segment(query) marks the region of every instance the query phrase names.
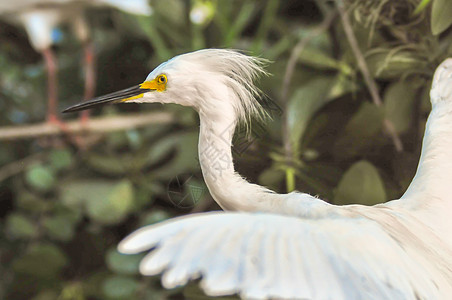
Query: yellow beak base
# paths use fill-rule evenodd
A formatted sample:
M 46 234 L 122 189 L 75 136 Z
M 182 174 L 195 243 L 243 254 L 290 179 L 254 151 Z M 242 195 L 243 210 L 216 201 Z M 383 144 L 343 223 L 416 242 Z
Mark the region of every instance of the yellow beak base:
M 155 91 L 162 92 L 166 90 L 167 77 L 163 73 L 152 80 L 143 82 L 142 84 L 126 89 L 95 98 L 72 106 L 64 110 L 63 113 L 72 112 L 88 109 L 106 104 L 113 103 L 119 103 L 137 99 L 142 98 L 146 92 Z
M 161 92 L 165 91 L 166 87 L 167 78 L 165 74 L 164 76 L 163 74 L 158 76 L 157 77 L 150 81 L 146 81 L 141 84 L 140 83 L 140 88 L 152 90 L 157 90 L 155 91 Z

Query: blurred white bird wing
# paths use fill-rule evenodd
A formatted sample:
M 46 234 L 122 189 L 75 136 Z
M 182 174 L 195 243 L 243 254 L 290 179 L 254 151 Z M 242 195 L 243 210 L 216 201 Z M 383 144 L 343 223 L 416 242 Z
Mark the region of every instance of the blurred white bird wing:
M 120 0 L 97 0 L 97 2 L 112 6 L 129 13 L 139 15 L 144 15 L 148 16 L 152 14 L 152 9 L 149 5 L 149 4 L 147 0 L 126 0 L 128 1 Z
M 181 217 L 137 230 L 119 244 L 119 251 L 125 253 L 136 253 L 153 249 L 141 262 L 140 271 L 147 276 L 163 273 L 162 284 L 167 288 L 186 284 L 188 280 L 202 277 L 201 286 L 207 294 L 213 296 L 237 293 L 243 298 L 260 299 L 280 298 L 289 299 L 445 299 L 452 294 L 452 272 L 447 266 L 451 265 L 451 255 L 434 236 L 428 245 L 409 232 L 418 228 L 417 222 L 413 222 L 414 229 L 400 224 L 390 224 L 396 217 L 386 210 L 372 209 L 388 215 L 386 224 L 380 224 L 357 213 L 352 217 L 338 214 L 312 219 L 303 219 L 266 213 L 235 213 L 213 212 Z M 389 230 L 392 225 L 397 226 L 397 230 Z

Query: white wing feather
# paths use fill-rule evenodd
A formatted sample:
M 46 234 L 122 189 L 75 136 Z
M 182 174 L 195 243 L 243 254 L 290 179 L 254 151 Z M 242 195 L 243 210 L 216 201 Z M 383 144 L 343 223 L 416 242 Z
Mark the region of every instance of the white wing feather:
M 452 294 L 452 271 L 445 266 L 450 265 L 450 254 L 434 236 L 431 240 L 434 245 L 425 245 L 412 235 L 400 236 L 390 230 L 391 216 L 387 217 L 388 224 L 381 224 L 357 214 L 353 218 L 336 214 L 327 218 L 303 219 L 266 213 L 234 213 L 212 212 L 186 216 L 139 229 L 120 243 L 118 251 L 129 254 L 155 249 L 141 261 L 140 270 L 145 275 L 163 274 L 162 283 L 167 289 L 183 285 L 189 280 L 202 277 L 201 286 L 207 295 L 216 296 L 237 293 L 243 298 L 258 299 L 439 299 Z M 414 221 L 408 225 L 419 227 Z
M 128 1 L 120 0 L 97 0 L 97 2 L 104 3 L 104 4 L 112 6 L 129 13 L 139 15 L 145 15 L 147 16 L 152 15 L 153 11 L 149 4 L 147 0 L 126 0 Z

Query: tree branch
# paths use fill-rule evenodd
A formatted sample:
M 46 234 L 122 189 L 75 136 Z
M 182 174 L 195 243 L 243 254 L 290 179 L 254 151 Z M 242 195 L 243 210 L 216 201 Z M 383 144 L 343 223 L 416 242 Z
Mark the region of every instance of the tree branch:
M 376 106 L 379 107 L 383 104 L 382 100 L 378 92 L 378 89 L 375 81 L 372 77 L 370 73 L 364 57 L 361 52 L 348 17 L 348 13 L 345 11 L 344 7 L 343 0 L 336 0 L 338 10 L 341 17 L 342 24 L 348 41 L 357 61 L 360 70 L 363 76 L 373 101 Z M 391 121 L 385 118 L 383 121 L 383 126 L 386 131 L 390 136 L 397 152 L 403 152 L 403 145 Z
M 86 132 L 97 133 L 106 133 L 115 131 L 126 130 L 141 127 L 152 124 L 170 123 L 176 119 L 173 114 L 166 112 L 151 112 L 149 113 L 137 113 L 119 116 L 106 116 L 90 119 L 86 124 L 82 124 L 79 120 L 75 121 L 70 121 L 64 124 L 64 131 L 60 126 L 47 123 L 41 123 L 29 125 L 17 126 L 0 127 L 0 140 L 12 140 L 32 138 L 57 135 L 63 134 L 67 132 L 72 133 L 82 133 Z

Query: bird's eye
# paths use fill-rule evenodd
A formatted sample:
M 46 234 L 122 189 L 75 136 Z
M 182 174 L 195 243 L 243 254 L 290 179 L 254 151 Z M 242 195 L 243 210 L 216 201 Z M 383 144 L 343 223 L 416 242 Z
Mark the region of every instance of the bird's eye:
M 163 84 L 165 84 L 167 81 L 167 79 L 165 75 L 159 75 L 157 79 L 158 83 Z

